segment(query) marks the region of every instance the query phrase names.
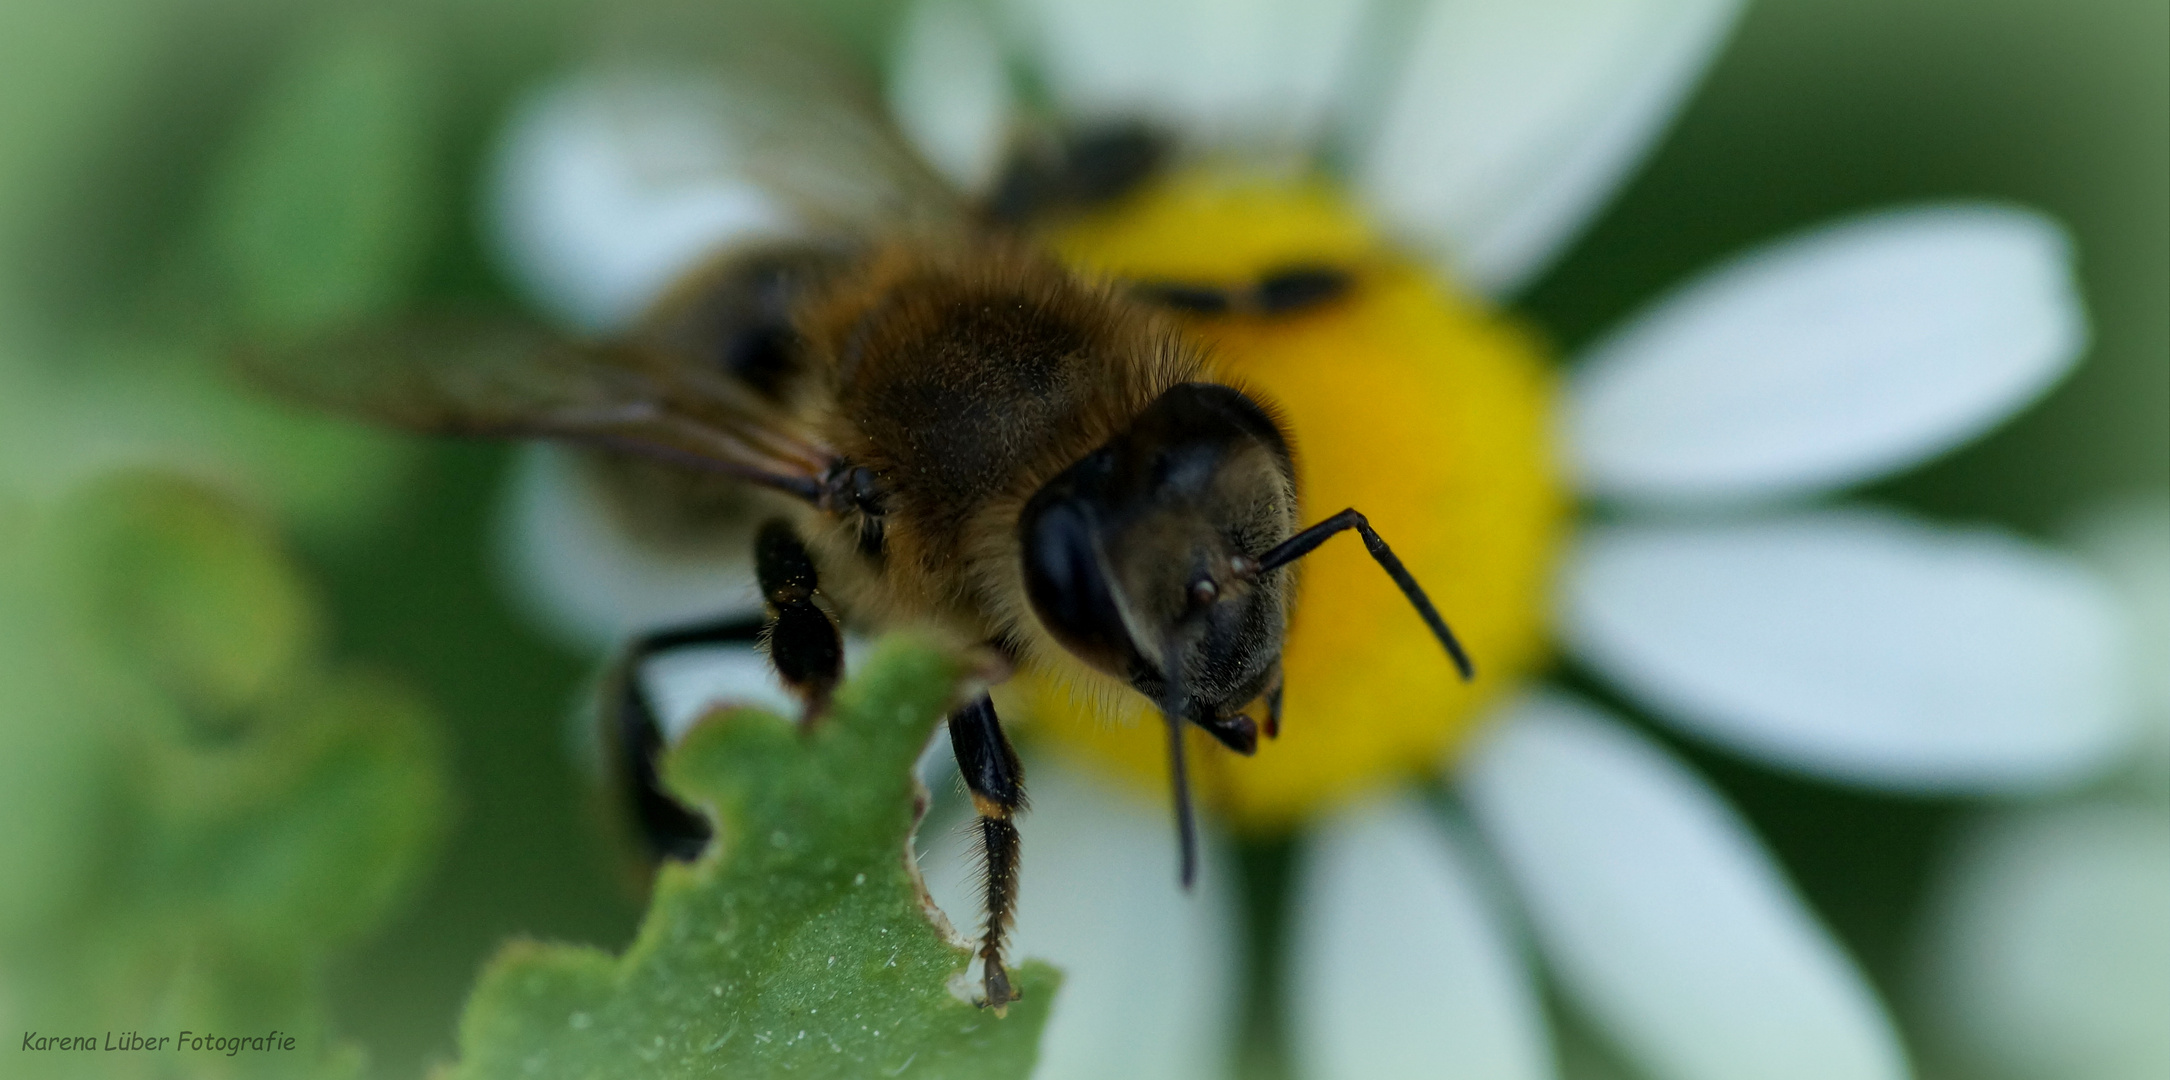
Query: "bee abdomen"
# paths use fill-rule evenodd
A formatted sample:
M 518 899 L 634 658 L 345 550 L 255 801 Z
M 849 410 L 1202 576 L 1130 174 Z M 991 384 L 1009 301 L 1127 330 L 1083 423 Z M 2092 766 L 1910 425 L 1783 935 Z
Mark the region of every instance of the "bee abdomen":
M 694 278 L 660 305 L 647 330 L 647 340 L 737 381 L 757 395 L 774 403 L 787 402 L 811 371 L 809 344 L 797 325 L 798 312 L 809 297 L 854 261 L 854 254 L 836 247 L 806 243 L 763 248 L 735 254 Z

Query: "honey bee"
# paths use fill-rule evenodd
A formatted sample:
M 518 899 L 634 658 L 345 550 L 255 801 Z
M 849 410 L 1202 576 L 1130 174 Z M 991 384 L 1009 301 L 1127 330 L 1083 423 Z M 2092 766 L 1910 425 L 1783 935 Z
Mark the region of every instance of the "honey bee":
M 640 663 L 668 649 L 760 636 L 779 675 L 816 723 L 843 671 L 838 621 L 858 631 L 912 626 L 992 656 L 1001 671 L 1029 668 L 1115 682 L 1152 701 L 1166 721 L 1182 884 L 1196 876 L 1197 844 L 1184 757 L 1186 723 L 1245 756 L 1280 729 L 1282 649 L 1296 592 L 1289 567 L 1338 532 L 1354 530 L 1468 679 L 1473 666 L 1426 594 L 1354 507 L 1302 525 L 1290 436 L 1268 400 L 1214 377 L 1206 357 L 1168 310 L 1294 311 L 1335 300 L 1347 277 L 1335 267 L 1287 267 L 1246 289 L 1086 278 L 1031 241 L 1034 222 L 1118 198 L 1153 175 L 1168 147 L 1143 127 L 1117 126 L 1026 142 L 990 194 L 974 199 L 948 189 L 835 74 L 743 63 L 719 100 L 743 143 L 738 162 L 809 224 L 803 237 L 729 245 L 672 290 L 633 331 L 606 342 L 581 342 L 494 321 L 439 320 L 254 355 L 251 374 L 296 398 L 388 424 L 428 433 L 554 440 L 745 488 L 761 512 L 752 558 L 768 615 L 760 628 L 732 620 L 658 630 L 626 646 L 604 696 L 639 826 L 660 857 L 693 857 L 709 837 L 706 822 L 671 799 L 656 777 L 661 729 L 636 677 Z M 1021 851 L 1013 818 L 1027 806 L 1023 770 L 984 692 L 946 720 L 985 856 L 982 1004 L 999 1009 L 1017 997 L 1004 961 Z

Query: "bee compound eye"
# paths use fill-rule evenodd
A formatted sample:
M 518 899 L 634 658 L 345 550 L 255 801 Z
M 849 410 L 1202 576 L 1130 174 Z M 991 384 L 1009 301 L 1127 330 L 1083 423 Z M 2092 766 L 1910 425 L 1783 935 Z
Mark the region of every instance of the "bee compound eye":
M 1133 651 L 1105 569 L 1094 548 L 1091 518 L 1084 509 L 1069 499 L 1055 498 L 1028 505 L 1022 530 L 1026 593 L 1036 615 L 1053 635 L 1089 661 L 1119 671 Z

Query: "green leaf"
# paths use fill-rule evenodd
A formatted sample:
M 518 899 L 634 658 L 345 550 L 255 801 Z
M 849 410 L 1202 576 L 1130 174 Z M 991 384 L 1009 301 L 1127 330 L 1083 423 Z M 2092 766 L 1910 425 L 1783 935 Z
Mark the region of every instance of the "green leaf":
M 214 192 L 210 221 L 213 252 L 229 278 L 244 327 L 257 332 L 291 331 L 383 313 L 400 300 L 430 242 L 433 208 L 441 202 L 433 117 L 437 104 L 422 42 L 391 18 L 354 17 L 330 21 L 302 43 L 244 124 Z
M 275 535 L 233 499 L 195 480 L 140 469 L 92 482 L 47 510 L 0 500 L 0 733 L 0 919 L 0 1029 L 58 1035 L 117 1032 L 260 1035 L 275 1028 L 295 1038 L 293 1049 L 227 1055 L 208 1048 L 149 1054 L 33 1053 L 11 1063 L 8 1076 L 358 1077 L 361 1053 L 330 1035 L 319 990 L 324 967 L 338 949 L 381 921 L 427 866 L 446 813 L 445 761 L 425 708 L 396 684 L 331 664 L 320 653 L 313 596 Z
M 55 576 L 31 554 L 42 545 L 42 522 L 29 506 L 0 490 L 0 688 L 0 820 L 8 824 L 0 830 L 0 949 L 58 918 L 83 888 L 95 859 L 99 810 L 110 786 L 96 712 L 112 688 L 92 675 L 50 615 L 63 603 Z
M 662 867 L 649 912 L 633 944 L 621 958 L 588 948 L 531 943 L 510 946 L 485 971 L 461 1024 L 461 1078 L 536 1077 L 1022 1077 L 1028 1073 L 1060 976 L 1044 964 L 1027 962 L 1013 973 L 1025 996 L 1000 1017 L 965 1001 L 970 948 L 936 929 L 908 847 L 924 798 L 912 767 L 956 693 L 955 661 L 919 643 L 892 639 L 838 695 L 834 712 L 807 734 L 778 717 L 750 710 L 727 710 L 703 720 L 666 762 L 670 785 L 719 824 L 718 840 L 698 863 Z
M 324 955 L 378 922 L 411 887 L 433 851 L 447 810 L 441 751 L 422 705 L 396 683 L 365 673 L 339 671 L 309 679 L 258 715 L 244 738 L 170 749 L 146 765 L 143 783 L 155 830 L 145 854 L 163 903 L 199 905 L 202 923 L 259 954 L 307 956 Z
M 265 524 L 232 502 L 201 487 L 155 473 L 138 471 L 111 475 L 85 488 L 72 502 L 62 524 L 68 535 L 65 554 L 98 635 L 137 668 L 196 708 L 213 711 L 235 710 L 259 700 L 278 680 L 290 676 L 317 643 L 313 605 L 299 573 Z
M 312 412 L 248 386 L 231 371 L 227 352 L 202 336 L 125 333 L 69 345 L 51 356 L 52 371 L 8 354 L 0 342 L 0 477 L 34 487 L 64 487 L 115 469 L 144 465 L 222 478 L 263 498 L 283 523 L 319 542 L 352 543 L 378 523 L 409 477 L 423 445 L 414 439 L 324 413 Z

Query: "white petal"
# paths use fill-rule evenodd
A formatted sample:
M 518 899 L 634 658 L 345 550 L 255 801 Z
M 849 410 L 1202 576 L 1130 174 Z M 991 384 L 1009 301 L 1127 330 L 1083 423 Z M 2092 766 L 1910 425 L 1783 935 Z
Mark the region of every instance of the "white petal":
M 1737 0 L 1582 0 L 1515 3 L 1496 0 L 1434 0 L 1420 13 L 1398 86 L 1393 87 L 1373 142 L 1359 163 L 1358 182 L 1385 217 L 1443 256 L 1462 280 L 1491 295 L 1510 294 L 1541 271 L 1603 203 L 1660 135 L 1726 37 L 1741 5 Z
M 1229 1042 L 1239 1003 L 1235 982 L 1240 915 L 1232 893 L 1233 869 L 1214 844 L 1205 844 L 1197 888 L 1188 895 L 1177 884 L 1175 839 L 1166 805 L 1117 791 L 1043 759 L 1027 763 L 1032 809 L 1018 821 L 1023 851 L 1014 957 L 1043 959 L 1063 967 L 1065 979 L 1041 1044 L 1036 1080 L 1114 1077 L 1179 1079 L 1227 1074 Z M 929 891 L 959 930 L 973 936 L 981 912 L 971 838 L 964 829 L 923 830 L 919 844 Z
M 1288 1012 L 1302 1075 L 1320 1080 L 1358 1080 L 1448 1073 L 1497 1080 L 1534 1080 L 1555 1075 L 1547 1027 L 1524 963 L 1453 835 L 1411 798 L 1403 797 L 1337 813 L 1307 844 L 1291 913 L 1293 933 Z
M 1323 120 L 1336 82 L 1350 60 L 1365 6 L 1345 0 L 1007 0 L 1021 36 L 1034 53 L 1059 106 L 1088 120 L 1139 116 L 1213 139 L 1307 140 Z
M 1765 761 L 1859 783 L 1927 790 L 2005 789 L 2063 783 L 2100 766 L 2133 736 L 2135 715 L 2123 666 L 2129 658 L 2122 616 L 2102 582 L 2075 560 L 1992 530 L 1947 528 L 1867 510 L 1844 510 L 1757 521 L 1669 526 L 1623 525 L 1592 529 L 1569 558 L 1560 592 L 1562 631 L 1572 651 L 1672 722 Z
M 643 664 L 642 681 L 667 742 L 674 743 L 698 720 L 721 705 L 752 705 L 786 716 L 796 716 L 801 709 L 795 698 L 784 688 L 766 654 L 750 643 L 679 649 L 655 657 Z
M 2170 860 L 2170 823 L 2159 806 L 2092 805 L 2013 815 L 1988 827 L 1964 846 L 1955 872 L 1932 909 L 1928 1003 L 1966 1061 L 1983 1066 L 1980 1075 L 2045 1080 L 2155 1080 L 2170 1075 Z
M 800 715 L 802 703 L 784 686 L 766 652 L 753 643 L 731 643 L 678 648 L 649 657 L 642 665 L 641 682 L 668 743 L 674 743 L 699 720 L 724 706 L 754 706 L 789 718 Z M 873 652 L 873 642 L 853 634 L 843 637 L 845 675 L 847 679 Z M 934 759 L 931 751 L 919 762 L 922 778 L 944 778 L 955 771 Z M 946 753 L 946 731 L 938 741 Z
M 982 190 L 992 179 L 1001 159 L 1012 96 L 999 43 L 974 6 L 958 0 L 926 0 L 911 7 L 900 30 L 887 88 L 890 108 L 902 131 L 928 161 L 963 190 Z
M 599 334 L 622 328 L 644 312 L 675 279 L 734 241 L 790 233 L 788 212 L 743 175 L 740 150 L 721 124 L 720 89 L 692 77 L 593 75 L 546 87 L 518 108 L 497 152 L 488 214 L 504 268 L 538 303 L 577 329 Z
M 621 518 L 610 511 L 579 459 L 555 447 L 532 447 L 523 454 L 509 490 L 501 534 L 510 591 L 539 623 L 569 644 L 598 651 L 617 647 L 637 632 L 670 625 L 760 612 L 761 604 L 750 563 L 750 545 L 741 534 L 720 535 L 715 547 L 669 554 L 635 538 Z
M 2145 723 L 2146 762 L 2156 776 L 2170 777 L 2170 664 L 2162 661 L 2170 652 L 2170 497 L 2155 493 L 2123 499 L 2093 509 L 2070 529 L 2079 554 L 2105 574 L 2132 619 L 2137 690 Z
M 1889 1021 L 1858 972 L 1807 910 L 1744 824 L 1701 780 L 1655 745 L 1572 698 L 1541 696 L 1519 702 L 1464 762 L 1462 789 L 1525 903 L 1537 939 L 1571 998 L 1648 1074 L 1673 1080 L 1881 1080 L 1908 1075 L 1908 1067 Z
M 1953 205 L 1885 212 L 1847 220 L 1749 252 L 1707 273 L 1656 304 L 1591 350 L 1576 371 L 1565 407 L 1573 462 L 1586 491 L 1607 498 L 1689 502 L 1777 498 L 1862 482 L 1931 458 L 1987 430 L 2033 401 L 2071 369 L 2087 344 L 2086 318 L 2071 275 L 2069 242 L 2055 223 L 2027 211 L 1984 205 Z

